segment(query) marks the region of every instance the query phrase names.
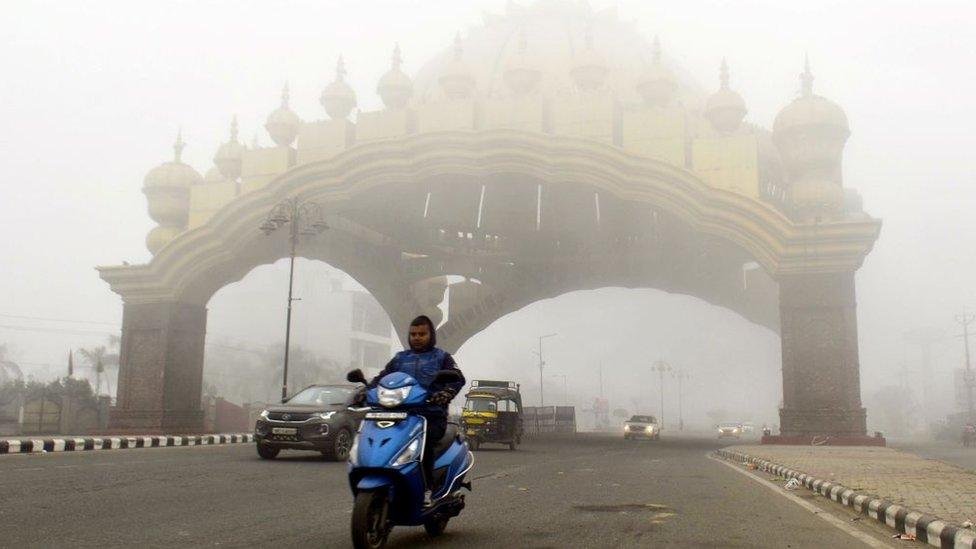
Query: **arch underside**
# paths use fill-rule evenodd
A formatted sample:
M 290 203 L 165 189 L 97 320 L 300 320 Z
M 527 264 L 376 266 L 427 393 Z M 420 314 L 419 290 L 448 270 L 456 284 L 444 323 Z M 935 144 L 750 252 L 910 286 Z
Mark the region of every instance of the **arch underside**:
M 561 185 L 555 194 L 551 185 L 539 179 L 512 174 L 498 174 L 490 180 L 471 181 L 448 174 L 422 180 L 385 185 L 367 193 L 356 194 L 328 209 L 329 231 L 300 241 L 299 256 L 323 261 L 348 273 L 374 295 L 398 327 L 418 313 L 440 316 L 436 306 L 443 298 L 443 284 L 423 284 L 450 275 L 460 275 L 478 282 L 452 285 L 448 320 L 441 328 L 441 342 L 452 351 L 497 319 L 534 302 L 573 291 L 611 286 L 658 289 L 698 297 L 775 331 L 779 326 L 776 283 L 760 269 L 742 270 L 754 259 L 738 246 L 720 238 L 698 233 L 676 216 L 652 204 L 625 200 L 586 184 Z M 289 244 L 284 230 L 266 236 L 255 230 L 217 261 L 211 261 L 195 276 L 182 280 L 179 301 L 204 304 L 217 289 L 239 279 L 256 266 L 283 258 Z

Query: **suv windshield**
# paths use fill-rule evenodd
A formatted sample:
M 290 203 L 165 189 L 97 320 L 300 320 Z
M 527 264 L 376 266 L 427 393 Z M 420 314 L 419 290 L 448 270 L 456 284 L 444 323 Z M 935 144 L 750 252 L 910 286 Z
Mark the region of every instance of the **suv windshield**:
M 488 398 L 471 398 L 466 401 L 465 406 L 466 410 L 478 412 L 497 412 L 497 404 L 495 400 Z
M 341 387 L 309 387 L 298 393 L 288 400 L 286 404 L 337 406 L 344 405 L 353 393 L 353 389 Z
M 635 415 L 630 418 L 629 422 L 652 423 L 656 423 L 656 420 L 654 416 L 642 415 Z

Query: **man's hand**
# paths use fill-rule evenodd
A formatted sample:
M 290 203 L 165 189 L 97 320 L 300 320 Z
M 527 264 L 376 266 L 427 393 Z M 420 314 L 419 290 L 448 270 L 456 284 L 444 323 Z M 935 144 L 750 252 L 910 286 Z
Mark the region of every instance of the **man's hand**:
M 450 390 L 446 389 L 437 392 L 429 398 L 429 402 L 438 405 L 447 406 L 455 396 L 455 393 Z

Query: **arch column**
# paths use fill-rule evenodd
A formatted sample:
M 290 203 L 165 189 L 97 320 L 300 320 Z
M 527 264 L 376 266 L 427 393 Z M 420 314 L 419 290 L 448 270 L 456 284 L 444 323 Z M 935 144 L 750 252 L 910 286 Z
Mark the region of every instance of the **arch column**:
M 154 303 L 128 303 L 124 304 L 117 403 L 110 413 L 109 429 L 116 431 L 191 433 L 202 431 L 204 415 L 201 406 L 202 379 L 207 313 L 206 306 L 175 301 Z
M 866 437 L 866 413 L 860 398 L 859 362 L 854 271 L 837 273 L 784 275 L 779 277 L 783 381 L 783 407 L 780 411 L 780 431 L 782 437 L 805 437 L 823 436 L 861 438 Z

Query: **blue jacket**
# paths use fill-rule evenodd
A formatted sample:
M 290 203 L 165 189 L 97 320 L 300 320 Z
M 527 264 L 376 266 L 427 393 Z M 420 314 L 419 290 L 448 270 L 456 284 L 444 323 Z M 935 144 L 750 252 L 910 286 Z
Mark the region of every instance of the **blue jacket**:
M 464 377 L 450 354 L 436 347 L 420 352 L 405 350 L 397 353 L 387 364 L 384 368 L 369 384 L 370 388 L 376 387 L 381 379 L 388 374 L 396 372 L 402 372 L 411 376 L 432 395 L 437 392 L 445 389 L 453 391 L 456 395 L 465 385 Z M 456 370 L 461 376 L 461 380 L 447 384 L 435 383 L 434 379 L 439 371 L 446 369 Z M 424 409 L 425 414 L 447 416 L 447 406 L 428 403 Z

